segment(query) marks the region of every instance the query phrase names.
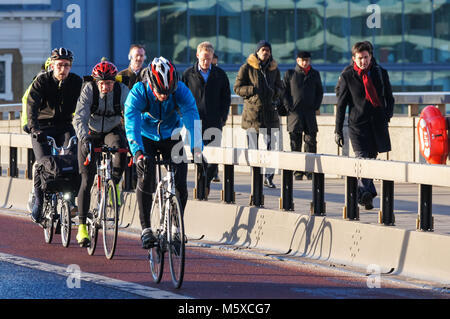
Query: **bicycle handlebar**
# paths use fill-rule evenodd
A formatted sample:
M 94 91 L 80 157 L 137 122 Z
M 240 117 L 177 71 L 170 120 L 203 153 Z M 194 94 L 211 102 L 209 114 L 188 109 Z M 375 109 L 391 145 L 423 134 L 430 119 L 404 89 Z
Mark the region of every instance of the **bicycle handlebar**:
M 69 142 L 68 146 L 64 147 L 65 146 L 58 147 L 54 138 L 50 136 L 47 136 L 47 140 L 49 145 L 53 147 L 53 149 L 57 151 L 58 154 L 64 153 L 64 151 L 70 150 L 74 144 L 75 145 L 77 142 L 77 138 L 76 136 L 72 136 L 69 140 Z
M 92 150 L 92 145 L 93 144 L 89 143 L 89 152 L 84 163 L 83 162 L 84 166 L 88 166 L 91 160 L 91 154 L 93 150 L 94 153 L 102 153 L 102 152 L 114 154 L 117 153 L 126 153 L 130 150 L 128 148 L 124 148 L 110 147 L 107 145 L 103 145 L 99 147 L 96 147 Z

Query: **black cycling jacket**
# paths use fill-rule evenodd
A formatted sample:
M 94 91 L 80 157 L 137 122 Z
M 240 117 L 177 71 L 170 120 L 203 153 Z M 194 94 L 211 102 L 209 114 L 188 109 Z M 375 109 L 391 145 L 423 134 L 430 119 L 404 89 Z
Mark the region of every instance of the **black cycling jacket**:
M 78 98 L 80 94 L 82 83 L 82 79 L 77 75 L 73 73 L 69 73 L 68 77 L 62 82 L 53 77 L 53 70 L 39 75 L 33 83 L 28 97 L 27 104 L 28 127 L 32 130 L 39 130 L 51 127 L 61 128 L 72 125 L 72 118 L 75 111 Z

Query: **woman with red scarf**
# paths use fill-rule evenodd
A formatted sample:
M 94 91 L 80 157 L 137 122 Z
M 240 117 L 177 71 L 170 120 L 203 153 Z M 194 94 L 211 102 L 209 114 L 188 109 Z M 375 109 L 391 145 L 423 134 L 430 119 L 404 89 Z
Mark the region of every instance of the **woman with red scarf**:
M 344 147 L 343 128 L 347 105 L 349 106 L 348 121 L 348 134 L 356 157 L 376 159 L 378 153 L 391 151 L 391 145 L 388 127 L 388 123 L 393 114 L 394 100 L 388 74 L 386 70 L 377 64 L 373 56 L 373 48 L 371 42 L 365 41 L 356 43 L 352 49 L 352 64 L 344 69 L 339 78 L 336 93 L 338 98 L 337 107 L 335 133 L 335 140 L 339 147 Z M 361 178 L 358 182 L 358 203 L 368 209 L 373 209 L 373 199 L 377 193 L 372 179 Z

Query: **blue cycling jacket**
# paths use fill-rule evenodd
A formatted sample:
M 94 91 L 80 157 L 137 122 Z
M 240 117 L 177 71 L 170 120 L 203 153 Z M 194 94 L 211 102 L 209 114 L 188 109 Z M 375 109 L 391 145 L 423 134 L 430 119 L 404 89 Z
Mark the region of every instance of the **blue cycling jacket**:
M 191 151 L 195 148 L 203 149 L 201 122 L 195 100 L 191 92 L 183 82 L 179 81 L 177 89 L 166 101 L 160 102 L 153 93 L 147 83 L 139 82 L 135 84 L 129 93 L 125 102 L 124 118 L 126 135 L 129 143 L 130 149 L 133 155 L 139 150 L 144 151 L 142 136 L 157 141 L 168 139 L 173 136 L 178 136 L 183 125 L 186 127 L 191 144 Z M 174 96 L 178 106 L 178 110 L 175 106 Z M 147 90 L 148 102 L 146 97 L 145 90 Z M 158 124 L 161 126 L 158 133 Z

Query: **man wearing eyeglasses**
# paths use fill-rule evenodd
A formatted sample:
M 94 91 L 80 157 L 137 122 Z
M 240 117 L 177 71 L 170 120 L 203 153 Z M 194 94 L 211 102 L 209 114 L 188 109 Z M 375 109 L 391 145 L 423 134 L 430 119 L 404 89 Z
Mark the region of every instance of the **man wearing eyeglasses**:
M 32 84 L 27 102 L 27 106 L 28 126 L 31 132 L 32 138 L 32 145 L 36 161 L 47 155 L 51 155 L 51 148 L 47 141 L 47 136 L 53 137 L 58 146 L 67 146 L 70 138 L 76 134 L 72 125 L 72 118 L 75 111 L 78 98 L 80 94 L 82 83 L 82 79 L 77 75 L 70 72 L 73 60 L 73 55 L 71 51 L 65 48 L 56 48 L 51 53 L 52 67 L 52 71 L 46 72 L 38 76 Z M 35 203 L 32 210 L 32 219 L 36 224 L 42 221 L 43 192 L 40 179 L 35 174 L 34 185 Z

